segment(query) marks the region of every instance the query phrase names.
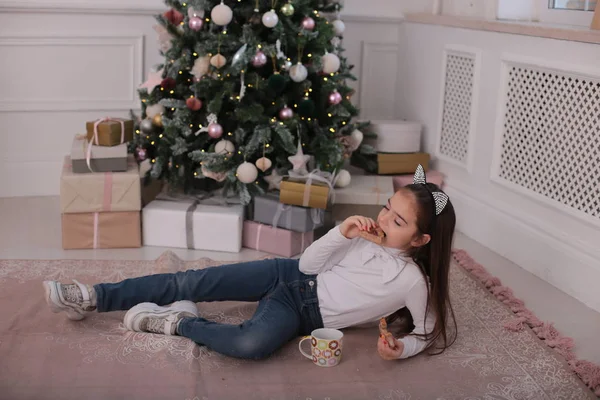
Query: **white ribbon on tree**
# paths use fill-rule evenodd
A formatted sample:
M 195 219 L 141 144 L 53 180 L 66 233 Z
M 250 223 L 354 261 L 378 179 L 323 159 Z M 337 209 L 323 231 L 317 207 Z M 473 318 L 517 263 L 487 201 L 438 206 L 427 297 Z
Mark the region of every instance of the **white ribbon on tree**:
M 202 128 L 195 132 L 196 137 L 197 136 L 201 133 L 206 132 L 208 132 L 208 126 L 213 123 L 217 123 L 218 121 L 216 114 L 212 113 L 207 116 L 207 121 L 208 121 L 207 125 L 202 127 Z

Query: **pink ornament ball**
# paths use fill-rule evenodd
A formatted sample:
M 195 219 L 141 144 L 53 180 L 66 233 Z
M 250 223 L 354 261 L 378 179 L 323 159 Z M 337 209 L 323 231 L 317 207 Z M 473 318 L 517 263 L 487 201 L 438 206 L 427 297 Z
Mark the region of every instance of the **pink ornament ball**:
M 315 28 L 315 21 L 311 17 L 307 17 L 303 19 L 301 23 L 302 28 L 306 30 L 311 31 Z
M 221 137 L 223 133 L 223 129 L 221 125 L 217 123 L 211 123 L 208 127 L 208 133 L 211 138 L 217 139 Z
M 288 120 L 292 118 L 293 116 L 293 111 L 291 108 L 287 107 L 284 108 L 279 111 L 279 118 L 282 120 Z
M 258 51 L 255 55 L 252 60 L 252 65 L 255 67 L 260 67 L 264 66 L 267 62 L 267 57 L 264 52 L 260 51 Z
M 339 92 L 335 91 L 331 93 L 328 98 L 329 103 L 333 105 L 336 105 L 342 102 L 342 96 Z
M 188 24 L 190 29 L 194 31 L 198 31 L 202 29 L 203 25 L 203 21 L 201 18 L 197 17 L 192 17 L 191 19 L 190 17 Z
M 147 157 L 147 153 L 146 149 L 142 148 L 143 147 L 138 147 L 136 150 L 136 159 L 140 162 L 144 161 Z

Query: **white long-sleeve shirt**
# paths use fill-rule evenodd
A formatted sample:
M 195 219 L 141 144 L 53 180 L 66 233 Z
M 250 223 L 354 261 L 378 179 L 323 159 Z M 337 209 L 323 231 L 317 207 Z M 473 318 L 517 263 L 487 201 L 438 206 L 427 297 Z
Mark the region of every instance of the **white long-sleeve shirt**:
M 348 239 L 342 235 L 338 226 L 329 231 L 326 235 L 309 246 L 300 258 L 300 270 L 306 274 L 317 274 L 317 293 L 323 322 L 325 327 L 338 329 L 379 320 L 406 306 L 413 317 L 414 333 L 423 334 L 432 331 L 435 322 L 434 313 L 430 312 L 426 323 L 427 283 L 418 266 L 409 258 L 398 255 L 398 251 L 381 246 L 361 238 Z M 414 336 L 407 336 L 398 340 L 403 342 L 404 348 L 401 358 L 408 358 L 421 352 L 427 345 L 426 341 Z

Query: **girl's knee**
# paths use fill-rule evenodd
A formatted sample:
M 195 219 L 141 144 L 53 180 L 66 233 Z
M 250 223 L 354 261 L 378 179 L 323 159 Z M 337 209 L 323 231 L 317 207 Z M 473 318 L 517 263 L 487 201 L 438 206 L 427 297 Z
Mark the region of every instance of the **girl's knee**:
M 232 350 L 235 356 L 241 358 L 259 360 L 267 358 L 275 351 L 277 350 L 278 346 L 271 340 L 266 340 L 258 336 L 250 335 L 245 335 L 236 339 L 234 343 L 231 343 Z

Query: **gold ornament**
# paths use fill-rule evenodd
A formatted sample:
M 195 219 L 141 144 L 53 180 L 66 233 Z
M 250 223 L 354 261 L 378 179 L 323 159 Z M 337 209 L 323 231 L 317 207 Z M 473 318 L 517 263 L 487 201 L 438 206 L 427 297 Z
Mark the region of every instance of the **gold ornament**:
M 155 126 L 159 127 L 163 127 L 162 115 L 161 114 L 157 114 L 152 118 L 152 122 Z
M 282 14 L 289 17 L 293 15 L 295 10 L 294 9 L 293 5 L 291 3 L 287 3 L 282 6 L 280 10 Z

